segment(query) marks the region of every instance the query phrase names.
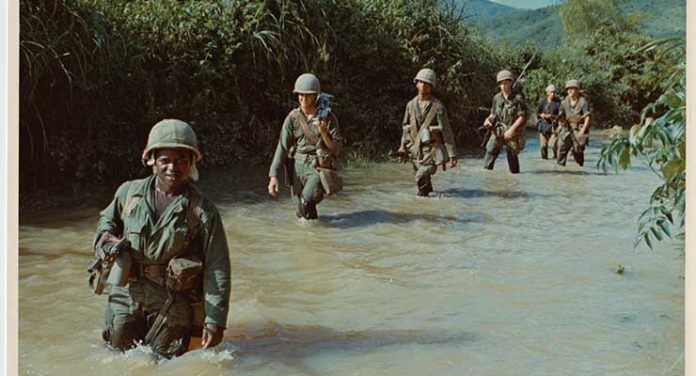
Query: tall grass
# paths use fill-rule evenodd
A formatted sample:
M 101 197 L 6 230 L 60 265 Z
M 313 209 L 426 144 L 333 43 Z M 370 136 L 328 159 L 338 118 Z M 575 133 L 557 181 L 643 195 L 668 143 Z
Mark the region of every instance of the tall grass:
M 111 182 L 143 174 L 138 159 L 150 127 L 162 117 L 178 117 L 191 123 L 198 133 L 206 164 L 223 166 L 240 161 L 269 161 L 283 118 L 296 103 L 290 91 L 297 75 L 310 70 L 319 76 L 324 90 L 337 96 L 336 112 L 350 148 L 358 153 L 381 155 L 398 143 L 404 105 L 416 92 L 411 78 L 425 65 L 437 71 L 441 80 L 435 94 L 445 101 L 460 143 L 477 138 L 474 129 L 484 115 L 478 108 L 488 106 L 494 86 L 493 79 L 500 57 L 464 23 L 463 15 L 435 0 L 405 1 L 348 0 L 184 1 L 29 0 L 21 2 L 21 189 L 29 190 L 63 184 Z

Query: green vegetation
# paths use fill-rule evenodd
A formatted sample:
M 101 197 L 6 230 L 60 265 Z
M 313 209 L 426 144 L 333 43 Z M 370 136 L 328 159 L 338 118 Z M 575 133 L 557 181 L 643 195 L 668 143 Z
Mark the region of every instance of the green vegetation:
M 266 170 L 285 116 L 297 103 L 291 92 L 296 76 L 309 71 L 318 75 L 325 91 L 336 95 L 336 110 L 347 145 L 347 164 L 356 168 L 385 157 L 399 142 L 404 105 L 416 93 L 411 79 L 421 67 L 432 67 L 440 77 L 435 93 L 446 105 L 459 145 L 479 145 L 481 135 L 477 132 L 495 91 L 495 72 L 506 67 L 516 73 L 531 59 L 522 89 L 532 105 L 550 82 L 561 88 L 569 78 L 580 79 L 593 108 L 593 127 L 634 128 L 627 134 L 619 134 L 603 149 L 600 167 L 608 169 L 628 168 L 635 159 L 644 160 L 665 182 L 652 195 L 651 208 L 641 216 L 639 235 L 647 244 L 671 236 L 670 226 L 682 226 L 684 209 L 684 66 L 683 39 L 677 38 L 655 43 L 650 35 L 657 28 L 643 29 L 618 1 L 569 0 L 567 4 L 528 13 L 522 29 L 510 22 L 496 33 L 514 35 L 543 35 L 562 38 L 554 49 L 542 49 L 531 42 L 512 47 L 482 37 L 459 8 L 446 0 L 393 1 L 363 0 L 276 0 L 270 1 L 214 0 L 113 1 L 101 0 L 60 0 L 52 2 L 29 0 L 21 2 L 20 69 L 20 190 L 23 195 L 52 187 L 67 188 L 104 183 L 110 186 L 148 172 L 138 160 L 151 126 L 162 118 L 173 117 L 190 122 L 197 131 L 206 166 L 249 164 Z M 548 31 L 547 15 L 561 21 L 564 30 L 546 34 L 534 28 L 541 24 Z M 629 9 L 642 10 L 636 1 Z
M 525 11 L 518 11 L 500 14 L 495 17 L 487 17 L 475 18 L 477 25 L 486 36 L 504 43 L 514 46 L 530 43 L 543 48 L 554 48 L 561 45 L 563 40 L 564 28 L 558 13 L 565 5 Z M 613 3 L 619 8 L 624 16 L 633 15 L 637 22 L 636 27 L 644 31 L 648 36 L 659 38 L 670 36 L 684 36 L 686 28 L 685 9 L 685 0 L 620 0 L 608 2 Z M 590 2 L 588 7 L 578 14 L 584 14 L 584 18 L 607 15 L 594 10 L 607 9 L 607 3 L 600 0 L 594 2 Z M 512 27 L 516 31 L 513 33 L 508 32 Z M 485 9 L 477 12 L 485 14 Z
M 297 75 L 310 70 L 320 77 L 324 90 L 337 95 L 336 111 L 351 150 L 379 156 L 398 143 L 404 103 L 416 93 L 411 77 L 422 67 L 433 67 L 441 78 L 435 94 L 446 102 L 460 142 L 475 139 L 475 127 L 485 115 L 478 108 L 488 106 L 494 87 L 493 77 L 499 65 L 498 56 L 467 27 L 456 11 L 441 7 L 437 1 L 315 0 L 240 1 L 138 1 L 64 0 L 48 2 L 34 0 L 21 2 L 21 189 L 25 192 L 58 184 L 113 182 L 143 174 L 138 158 L 150 127 L 161 118 L 174 117 L 191 122 L 198 133 L 206 164 L 223 166 L 240 161 L 267 164 L 274 149 L 284 116 L 297 104 L 290 91 Z
M 598 165 L 605 171 L 609 169 L 627 169 L 636 161 L 642 161 L 664 182 L 655 189 L 650 199 L 650 207 L 644 211 L 639 219 L 639 227 L 635 245 L 643 241 L 651 248 L 653 241 L 672 237 L 672 226 L 683 229 L 685 220 L 686 168 L 686 101 L 685 44 L 683 39 L 673 38 L 649 43 L 636 53 L 655 53 L 657 59 L 663 60 L 670 69 L 665 70 L 659 82 L 664 92 L 655 102 L 648 105 L 642 111 L 640 123 L 635 124 L 628 133 L 618 129 L 611 143 L 603 147 Z

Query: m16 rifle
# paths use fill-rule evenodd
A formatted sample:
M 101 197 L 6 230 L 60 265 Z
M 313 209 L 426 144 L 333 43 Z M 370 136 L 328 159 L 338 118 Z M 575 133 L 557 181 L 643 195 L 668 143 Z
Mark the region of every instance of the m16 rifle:
M 128 279 L 132 260 L 129 250 L 131 246 L 130 242 L 124 238 L 115 243 L 108 243 L 97 248 L 95 255 L 89 263 L 87 269 L 90 274 L 89 280 L 89 284 L 95 294 L 101 295 L 106 285 L 109 284 L 123 287 Z

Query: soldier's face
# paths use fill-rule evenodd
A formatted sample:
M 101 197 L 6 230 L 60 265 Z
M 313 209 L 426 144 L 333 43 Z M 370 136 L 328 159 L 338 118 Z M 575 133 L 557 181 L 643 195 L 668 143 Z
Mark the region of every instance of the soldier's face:
M 500 82 L 499 85 L 502 91 L 508 92 L 511 90 L 513 82 L 510 80 L 507 79 Z
M 572 98 L 576 98 L 578 95 L 579 91 L 578 89 L 574 87 L 571 87 L 567 89 L 567 91 L 568 95 L 572 97 Z
M 311 108 L 315 106 L 316 102 L 317 94 L 300 94 L 302 93 L 298 94 L 298 100 L 302 108 Z
M 554 98 L 556 96 L 556 92 L 554 91 L 549 91 L 548 90 L 547 95 L 550 98 Z
M 185 149 L 158 149 L 156 153 L 154 168 L 154 172 L 159 178 L 160 182 L 168 188 L 177 189 L 184 185 L 188 179 L 193 164 L 191 152 Z
M 431 93 L 432 89 L 432 84 L 422 81 L 418 80 L 416 83 L 416 86 L 418 90 L 419 94 L 426 95 Z

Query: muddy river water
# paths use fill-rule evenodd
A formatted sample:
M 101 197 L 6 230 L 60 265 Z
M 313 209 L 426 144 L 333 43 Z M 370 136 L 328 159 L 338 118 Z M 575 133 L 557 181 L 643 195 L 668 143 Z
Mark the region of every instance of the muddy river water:
M 344 170 L 345 190 L 319 205 L 319 221 L 295 220 L 294 206 L 287 192 L 274 201 L 266 195 L 264 173 L 204 180 L 200 184 L 220 209 L 231 250 L 233 288 L 228 326 L 223 343 L 213 350 L 194 350 L 177 359 L 159 362 L 145 347 L 117 354 L 103 346 L 100 335 L 106 296 L 95 296 L 87 289 L 85 267 L 92 253 L 90 246 L 100 207 L 81 208 L 37 217 L 23 213 L 19 239 L 19 336 L 20 373 L 26 375 L 170 375 L 678 375 L 684 373 L 684 257 L 679 242 L 659 244 L 654 251 L 633 244 L 637 220 L 658 180 L 648 169 L 638 167 L 623 173 L 602 175 L 595 167 L 601 143 L 593 139 L 584 169 L 571 162 L 565 169 L 539 158 L 538 144 L 532 133 L 521 157 L 522 174 L 510 175 L 503 154 L 492 172 L 481 170 L 481 156 L 464 157 L 458 167 L 434 176 L 435 198 L 417 198 L 410 165 L 383 163 Z M 615 273 L 620 264 L 626 272 Z

